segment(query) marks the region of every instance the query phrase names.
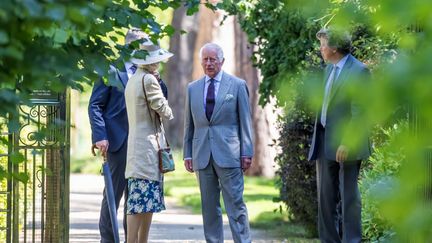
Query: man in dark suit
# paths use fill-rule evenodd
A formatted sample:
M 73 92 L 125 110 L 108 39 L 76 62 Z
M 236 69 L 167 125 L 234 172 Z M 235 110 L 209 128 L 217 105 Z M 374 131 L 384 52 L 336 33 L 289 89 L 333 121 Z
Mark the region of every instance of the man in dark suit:
M 120 201 L 123 195 L 128 196 L 125 190 L 127 183 L 125 177 L 126 155 L 127 148 L 128 124 L 124 94 L 124 89 L 130 76 L 135 72 L 136 67 L 129 62 L 122 62 L 125 64 L 120 67 L 110 66 L 109 73 L 121 82 L 121 87 L 117 87 L 105 84 L 101 79 L 97 82 L 95 82 L 89 102 L 88 112 L 92 131 L 92 151 L 95 156 L 94 149 L 99 149 L 102 155 L 108 162 L 111 172 L 116 204 L 116 208 L 118 209 Z M 104 192 L 101 207 L 99 226 L 101 237 L 101 242 L 114 242 L 114 238 L 106 196 Z M 127 32 L 125 40 L 125 45 L 144 38 L 148 36 L 139 29 L 133 28 Z M 166 86 L 156 73 L 155 75 L 159 81 L 164 94 L 167 98 L 167 90 Z M 126 215 L 124 215 L 123 225 L 126 233 Z
M 322 29 L 317 33 L 317 37 L 320 41 L 320 50 L 323 58 L 329 64 L 325 70 L 325 83 L 323 101 L 315 121 L 314 132 L 308 159 L 317 160 L 318 192 L 319 207 L 318 212 L 318 225 L 319 235 L 322 242 L 361 242 L 361 200 L 357 182 L 361 163 L 365 159 L 370 155 L 370 151 L 367 128 L 364 123 L 360 126 L 362 119 L 361 107 L 352 91 L 354 85 L 365 85 L 364 81 L 368 80 L 369 72 L 368 68 L 350 54 L 351 42 L 349 35 L 343 32 L 330 29 Z

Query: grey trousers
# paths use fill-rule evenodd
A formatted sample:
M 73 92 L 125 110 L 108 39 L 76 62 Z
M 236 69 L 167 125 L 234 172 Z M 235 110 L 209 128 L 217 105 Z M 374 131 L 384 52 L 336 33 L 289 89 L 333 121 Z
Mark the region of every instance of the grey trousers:
M 243 199 L 244 182 L 243 177 L 243 173 L 241 168 L 222 168 L 217 165 L 211 156 L 209 164 L 205 169 L 197 171 L 197 175 L 200 187 L 202 211 L 204 227 L 204 232 L 206 241 L 212 243 L 223 243 L 224 239 L 223 232 L 222 212 L 220 202 L 220 193 L 221 190 L 234 242 L 239 243 L 247 243 L 251 242 L 250 231 L 247 209 Z
M 358 177 L 361 165 L 361 161 L 348 161 L 341 163 L 326 159 L 324 155 L 324 129 L 318 133 L 319 137 L 319 153 L 317 162 L 318 186 L 318 198 L 319 202 L 318 213 L 318 229 L 321 242 L 330 243 L 342 242 L 347 243 L 361 242 L 362 233 L 361 232 L 361 202 L 360 193 L 358 187 Z
M 126 156 L 127 150 L 127 141 L 125 141 L 119 150 L 113 153 L 107 153 L 107 159 L 110 169 L 112 176 L 112 180 L 116 203 L 117 211 L 123 194 L 126 202 L 127 197 L 127 181 L 125 178 Z M 100 234 L 102 243 L 114 243 L 114 238 L 106 196 L 104 188 L 102 204 L 101 207 L 99 225 Z M 126 236 L 127 229 L 126 222 L 126 203 L 125 204 L 123 222 L 124 231 Z

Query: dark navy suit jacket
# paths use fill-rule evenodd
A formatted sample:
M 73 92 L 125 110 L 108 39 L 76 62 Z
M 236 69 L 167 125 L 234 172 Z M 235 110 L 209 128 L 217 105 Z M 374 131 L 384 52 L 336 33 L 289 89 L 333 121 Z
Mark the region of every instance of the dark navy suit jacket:
M 97 82 L 95 82 L 90 99 L 88 110 L 92 132 L 92 142 L 94 145 L 97 141 L 104 140 L 108 140 L 109 142 L 108 152 L 114 152 L 118 151 L 127 138 L 128 130 L 128 124 L 125 101 L 124 94 L 124 88 L 126 85 L 128 78 L 126 70 L 124 68 L 120 69 L 110 66 L 110 71 L 117 79 L 121 81 L 122 88 L 106 85 L 101 79 Z
M 128 80 L 128 76 L 126 71 L 124 68 L 118 69 L 111 65 L 110 67 L 109 73 L 113 75 L 117 80 L 121 81 L 122 87 L 118 87 L 107 85 L 101 79 L 97 82 L 95 82 L 90 99 L 88 110 L 92 133 L 92 143 L 94 144 L 99 141 L 104 140 L 108 140 L 109 142 L 108 152 L 115 152 L 119 150 L 127 138 L 128 132 L 128 124 L 124 93 L 124 89 Z M 161 89 L 167 99 L 167 88 L 164 82 L 160 80 Z
M 349 145 L 349 140 L 355 139 L 357 142 L 356 146 L 350 148 L 347 161 L 362 160 L 367 158 L 370 154 L 369 129 L 366 125 L 353 129 L 354 125 L 362 124 L 361 119 L 362 108 L 355 99 L 355 96 L 350 95 L 349 89 L 354 84 L 348 85 L 347 82 L 355 82 L 366 81 L 370 79 L 370 74 L 369 70 L 365 65 L 349 54 L 349 56 L 343 68 L 340 73 L 338 78 L 333 85 L 327 112 L 327 119 L 324 140 L 324 148 L 325 158 L 329 160 L 336 161 L 336 153 L 338 146 L 342 144 Z M 318 146 L 317 131 L 320 121 L 321 114 L 319 111 L 316 117 L 311 147 L 309 153 L 308 160 L 316 160 L 318 157 Z M 346 134 L 342 132 L 344 126 L 353 128 L 349 130 L 352 134 Z M 326 67 L 325 82 L 330 74 L 331 66 Z M 362 84 L 366 85 L 367 83 Z

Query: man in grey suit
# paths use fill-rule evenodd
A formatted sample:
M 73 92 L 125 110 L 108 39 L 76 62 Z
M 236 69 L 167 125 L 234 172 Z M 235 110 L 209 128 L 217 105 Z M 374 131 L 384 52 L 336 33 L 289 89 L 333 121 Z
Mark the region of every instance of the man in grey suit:
M 223 230 L 222 213 L 220 203 L 220 192 L 221 190 L 234 242 L 251 242 L 247 209 L 243 199 L 244 182 L 242 173 L 250 167 L 253 153 L 251 117 L 248 90 L 245 81 L 221 71 L 224 61 L 223 52 L 220 46 L 212 43 L 207 43 L 200 49 L 200 57 L 205 76 L 193 82 L 188 85 L 185 109 L 184 152 L 184 162 L 186 170 L 190 172 L 196 172 L 200 188 L 205 237 L 207 242 L 223 242 Z
M 361 200 L 357 182 L 362 159 L 367 159 L 370 154 L 367 126 L 362 118 L 361 107 L 358 102 L 358 95 L 352 92 L 357 85 L 367 85 L 364 81 L 368 80 L 369 72 L 368 68 L 350 54 L 351 44 L 350 37 L 345 32 L 328 29 L 322 29 L 317 33 L 317 37 L 320 41 L 320 49 L 322 56 L 326 62 L 330 63 L 325 70 L 325 81 L 323 103 L 315 121 L 314 133 L 309 154 L 309 160 L 317 160 L 318 190 L 319 207 L 318 212 L 318 223 L 319 235 L 322 242 L 361 242 Z

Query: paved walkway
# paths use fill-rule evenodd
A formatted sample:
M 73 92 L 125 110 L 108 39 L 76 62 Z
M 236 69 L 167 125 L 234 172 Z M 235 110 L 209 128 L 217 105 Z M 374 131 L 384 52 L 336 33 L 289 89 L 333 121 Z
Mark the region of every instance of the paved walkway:
M 71 175 L 70 202 L 70 242 L 99 242 L 98 220 L 104 182 L 102 176 L 73 174 Z M 200 215 L 191 214 L 187 209 L 179 207 L 172 200 L 166 200 L 167 205 L 167 209 L 161 213 L 154 214 L 153 220 L 150 232 L 149 242 L 159 243 L 166 242 L 205 242 L 203 234 L 202 219 Z M 278 240 L 273 240 L 263 231 L 252 229 L 252 237 L 254 242 L 281 242 Z M 227 242 L 232 242 L 232 238 L 226 217 L 224 219 L 224 235 Z M 122 218 L 118 216 L 119 226 L 122 227 Z M 121 229 L 121 241 L 125 237 Z M 120 208 L 119 216 L 124 213 Z

